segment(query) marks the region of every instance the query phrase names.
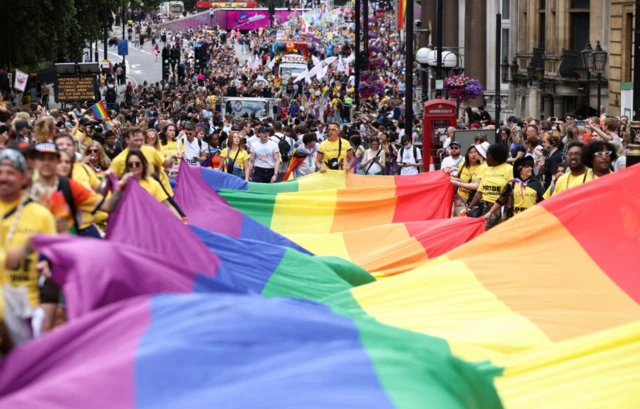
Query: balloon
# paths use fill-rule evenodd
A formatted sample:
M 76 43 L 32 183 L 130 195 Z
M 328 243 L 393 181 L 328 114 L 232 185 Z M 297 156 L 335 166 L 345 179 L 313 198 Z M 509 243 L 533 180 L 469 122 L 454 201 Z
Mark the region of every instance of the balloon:
M 277 48 L 280 49 L 285 49 L 285 45 L 286 47 L 285 43 L 277 43 Z

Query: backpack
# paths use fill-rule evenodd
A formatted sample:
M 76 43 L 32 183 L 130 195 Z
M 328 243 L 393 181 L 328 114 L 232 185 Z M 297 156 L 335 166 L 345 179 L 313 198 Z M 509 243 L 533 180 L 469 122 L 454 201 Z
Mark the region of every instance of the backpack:
M 416 146 L 412 146 L 413 148 L 413 154 L 414 160 L 418 161 L 417 158 L 417 148 Z M 404 147 L 403 146 L 400 150 L 398 157 L 401 159 L 402 159 L 404 151 Z M 421 173 L 421 168 L 419 167 L 415 168 L 417 169 L 418 173 Z M 401 172 L 401 168 L 398 169 L 398 174 L 402 173 Z
M 70 183 L 68 178 L 60 176 L 58 179 L 58 192 L 62 193 L 72 215 L 75 230 L 77 235 L 79 231 L 79 227 L 77 219 L 77 210 L 74 199 L 72 194 L 71 189 Z M 88 171 L 83 167 L 84 171 L 88 173 Z
M 282 161 L 284 163 L 289 161 L 288 155 L 291 149 L 291 145 L 287 140 L 287 139 L 284 135 L 283 137 L 275 136 L 279 139 L 278 148 L 279 148 Z
M 337 108 L 338 110 L 342 110 L 344 107 L 344 105 L 342 101 L 340 99 L 337 103 Z
M 107 103 L 115 103 L 117 99 L 117 93 L 115 89 L 115 87 L 107 87 L 107 89 L 105 97 Z

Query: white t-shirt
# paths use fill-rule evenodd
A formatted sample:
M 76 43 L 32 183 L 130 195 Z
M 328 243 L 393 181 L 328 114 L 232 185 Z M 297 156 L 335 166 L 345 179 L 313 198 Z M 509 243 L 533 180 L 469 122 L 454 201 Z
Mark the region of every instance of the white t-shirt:
M 200 141 L 195 137 L 191 143 L 186 138 L 180 140 L 183 146 L 184 150 L 184 157 L 189 164 L 193 166 L 200 166 L 198 158 L 203 153 L 208 152 L 208 145 L 205 141 Z
M 419 162 L 422 158 L 420 149 L 416 148 L 415 147 L 416 155 L 418 157 L 414 157 L 414 148 L 412 144 L 407 147 L 400 148 L 398 155 L 399 155 L 398 161 L 402 163 L 409 164 L 414 164 Z M 419 173 L 418 168 L 414 167 L 402 167 L 401 170 L 401 175 L 414 175 Z
M 256 143 L 260 141 L 260 138 L 256 135 L 254 135 L 247 138 L 247 146 L 251 147 L 254 143 Z
M 461 155 L 459 155 L 459 157 L 455 159 L 451 156 L 446 157 L 442 160 L 441 167 L 443 170 L 449 167 L 453 167 L 457 169 L 459 164 L 463 162 L 465 158 Z
M 280 154 L 279 148 L 277 144 L 269 139 L 266 143 L 262 143 L 260 140 L 251 144 L 251 153 L 255 155 L 255 162 L 254 166 L 265 169 L 275 169 L 275 164 L 274 153 Z

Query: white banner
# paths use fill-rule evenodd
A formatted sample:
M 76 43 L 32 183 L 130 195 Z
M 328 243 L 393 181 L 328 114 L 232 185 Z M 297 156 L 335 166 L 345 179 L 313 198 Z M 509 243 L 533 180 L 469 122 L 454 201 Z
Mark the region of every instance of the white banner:
M 15 88 L 21 92 L 25 91 L 28 78 L 28 74 L 16 69 Z

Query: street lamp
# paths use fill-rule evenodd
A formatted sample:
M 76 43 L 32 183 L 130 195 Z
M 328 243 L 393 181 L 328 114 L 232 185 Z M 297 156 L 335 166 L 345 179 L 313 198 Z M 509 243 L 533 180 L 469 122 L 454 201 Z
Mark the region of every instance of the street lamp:
M 545 69 L 544 59 L 541 59 L 541 60 L 538 64 L 535 70 L 536 77 L 538 81 L 539 85 L 540 84 L 544 81 L 544 77 Z
M 592 58 L 592 54 L 593 50 L 591 46 L 590 41 L 588 41 L 586 47 L 581 52 L 583 64 L 584 68 L 586 72 L 586 96 L 585 119 L 589 117 L 590 93 L 590 74 L 592 67 L 593 62 Z
M 595 50 L 591 54 L 591 59 L 594 70 L 597 76 L 598 92 L 597 100 L 598 104 L 598 114 L 600 114 L 601 98 L 601 79 L 606 67 L 607 61 L 608 53 L 602 49 L 599 40 L 597 43 Z
M 518 65 L 516 57 L 514 57 L 512 63 L 509 67 L 511 72 L 511 79 L 514 84 L 516 84 L 516 76 L 518 75 L 520 66 Z
M 508 62 L 507 57 L 505 56 L 501 65 L 502 84 L 503 83 L 507 83 L 509 79 L 509 72 L 510 66 Z
M 422 47 L 417 51 L 416 56 L 416 61 L 421 65 L 422 99 L 423 103 L 428 100 L 428 68 L 429 56 L 431 52 L 430 48 Z
M 529 84 L 532 85 L 533 81 L 536 77 L 536 67 L 533 63 L 533 59 L 532 59 L 526 69 L 527 71 L 527 75 L 529 80 Z

